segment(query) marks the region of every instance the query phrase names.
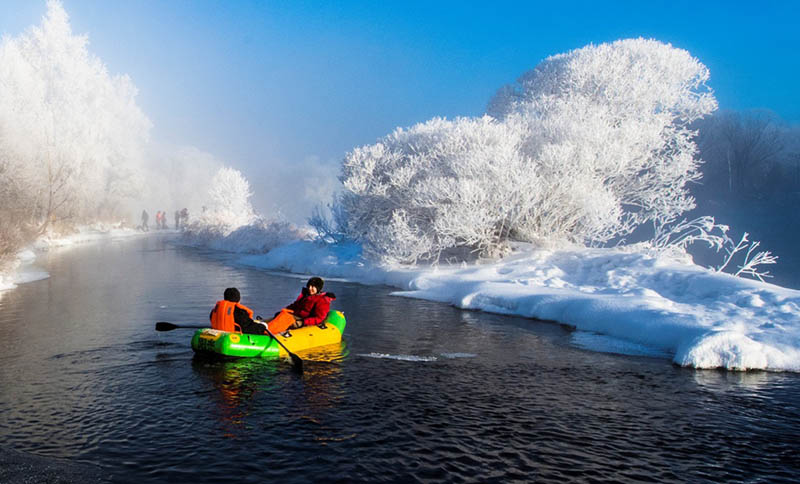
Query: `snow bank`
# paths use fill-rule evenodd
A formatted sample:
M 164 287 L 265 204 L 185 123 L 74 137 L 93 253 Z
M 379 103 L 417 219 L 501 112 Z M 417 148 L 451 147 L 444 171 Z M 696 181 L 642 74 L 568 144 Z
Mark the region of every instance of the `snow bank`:
M 259 219 L 252 223 L 241 226 L 231 232 L 227 226 L 221 223 L 215 223 L 211 220 L 198 222 L 190 225 L 176 242 L 181 245 L 196 247 L 204 247 L 216 250 L 237 253 L 254 253 L 263 254 L 273 249 L 300 239 L 310 239 L 312 234 L 309 230 L 299 228 L 289 222 L 272 220 L 268 221 Z
M 328 247 L 310 242 L 294 242 L 262 255 L 245 256 L 239 262 L 261 268 L 342 278 L 369 284 L 387 284 L 404 289 L 394 294 L 449 303 L 458 307 L 556 321 L 573 326 L 578 330 L 577 344 L 593 349 L 636 354 L 669 355 L 676 364 L 700 368 L 758 369 L 800 371 L 800 292 L 760 282 L 717 273 L 672 259 L 610 249 L 538 250 L 519 244 L 509 257 L 492 263 L 413 269 L 372 265 L 362 258 L 359 246 L 348 245 Z
M 0 292 L 16 287 L 13 281 L 15 277 L 18 264 L 17 262 L 13 262 L 0 273 Z
M 125 227 L 120 224 L 109 225 L 107 224 L 98 223 L 92 225 L 79 227 L 72 233 L 68 234 L 64 234 L 49 232 L 38 239 L 32 245 L 32 249 L 39 250 L 47 250 L 51 248 L 68 246 L 105 239 L 144 235 L 144 233 L 131 228 Z

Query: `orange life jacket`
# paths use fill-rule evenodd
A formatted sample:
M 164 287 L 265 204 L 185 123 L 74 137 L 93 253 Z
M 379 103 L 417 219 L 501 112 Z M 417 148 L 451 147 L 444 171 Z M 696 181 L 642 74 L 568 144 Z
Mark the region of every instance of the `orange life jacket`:
M 225 300 L 219 300 L 211 314 L 211 326 L 214 329 L 230 332 L 237 332 L 241 333 L 241 328 L 235 323 L 234 316 L 234 308 L 238 308 L 246 311 L 252 320 L 253 312 L 254 311 L 241 304 Z

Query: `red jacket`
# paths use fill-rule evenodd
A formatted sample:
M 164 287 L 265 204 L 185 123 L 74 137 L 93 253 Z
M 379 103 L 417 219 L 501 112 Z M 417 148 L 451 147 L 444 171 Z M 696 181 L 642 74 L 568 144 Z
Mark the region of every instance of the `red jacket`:
M 331 293 L 319 293 L 312 296 L 305 286 L 296 300 L 285 308 L 292 310 L 294 314 L 302 318 L 305 325 L 317 325 L 323 321 L 329 313 L 331 301 L 336 297 Z

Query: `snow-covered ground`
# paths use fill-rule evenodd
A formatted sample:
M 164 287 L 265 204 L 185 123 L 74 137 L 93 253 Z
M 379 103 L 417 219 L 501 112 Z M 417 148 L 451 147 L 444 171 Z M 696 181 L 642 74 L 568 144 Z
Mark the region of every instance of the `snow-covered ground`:
M 503 260 L 480 264 L 421 268 L 416 269 L 376 267 L 363 260 L 357 246 L 328 247 L 310 242 L 294 242 L 262 255 L 248 255 L 239 259 L 242 264 L 268 269 L 334 277 L 370 284 L 386 284 L 403 289 L 393 294 L 445 302 L 459 307 L 557 321 L 577 328 L 573 336 L 575 344 L 592 350 L 670 357 L 677 364 L 699 368 L 756 369 L 800 371 L 800 291 L 711 271 L 678 260 L 610 249 L 537 250 L 525 245 L 516 246 L 514 252 Z
M 111 238 L 120 238 L 145 235 L 145 233 L 128 227 L 110 226 L 103 224 L 96 224 L 89 226 L 84 226 L 77 228 L 75 232 L 69 235 L 47 234 L 36 241 L 32 246 L 33 249 L 44 251 L 57 247 L 62 247 L 69 246 Z M 150 233 L 175 232 L 170 230 L 164 230 L 162 231 L 154 231 Z

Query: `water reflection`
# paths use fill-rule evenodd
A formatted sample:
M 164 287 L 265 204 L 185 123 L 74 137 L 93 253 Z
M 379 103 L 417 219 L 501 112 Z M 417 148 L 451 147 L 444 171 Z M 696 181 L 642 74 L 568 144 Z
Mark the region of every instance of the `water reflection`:
M 320 347 L 303 352 L 299 355 L 304 361 L 304 372 L 301 389 L 297 395 L 303 400 L 295 403 L 297 415 L 306 425 L 308 436 L 320 445 L 326 446 L 332 443 L 347 441 L 356 437 L 358 433 L 340 426 L 342 408 L 346 406 L 346 385 L 344 371 L 344 364 L 350 354 L 345 340 L 339 343 Z
M 245 429 L 245 421 L 251 410 L 250 403 L 256 394 L 274 375 L 275 369 L 270 365 L 265 365 L 263 360 L 249 359 L 212 359 L 196 356 L 192 360 L 192 368 L 196 374 L 211 382 L 215 390 L 210 394 L 216 409 L 215 413 L 219 419 L 223 429 L 223 436 L 230 438 L 236 438 L 239 430 Z
M 320 347 L 303 352 L 299 355 L 304 361 L 304 369 L 302 395 L 305 401 L 305 408 L 309 418 L 314 418 L 319 414 L 335 407 L 341 402 L 342 390 L 341 386 L 342 374 L 342 363 L 349 354 L 345 340 L 335 344 Z
M 214 389 L 210 395 L 225 437 L 235 439 L 246 430 L 248 417 L 254 414 L 290 412 L 292 408 L 299 412 L 301 418 L 316 421 L 320 415 L 336 407 L 341 400 L 342 390 L 341 385 L 342 361 L 349 355 L 345 342 L 312 349 L 298 354 L 304 360 L 304 371 L 302 376 L 294 377 L 285 361 L 251 358 L 231 359 L 211 358 L 195 355 L 192 360 L 192 368 L 195 374 L 210 382 Z M 284 392 L 287 379 L 299 378 L 300 391 L 288 408 L 281 408 L 273 392 Z
M 772 373 L 765 371 L 757 371 L 735 372 L 720 370 L 694 370 L 694 378 L 697 383 L 704 388 L 716 392 L 727 392 L 733 390 L 740 392 L 745 391 L 749 391 L 755 393 L 760 391 L 768 385 L 773 378 L 782 379 L 781 375 Z
M 304 351 L 298 354 L 304 360 L 314 363 L 340 363 L 350 354 L 345 340 L 341 341 L 341 342 L 329 345 L 321 346 Z M 311 365 L 316 367 L 317 365 Z

